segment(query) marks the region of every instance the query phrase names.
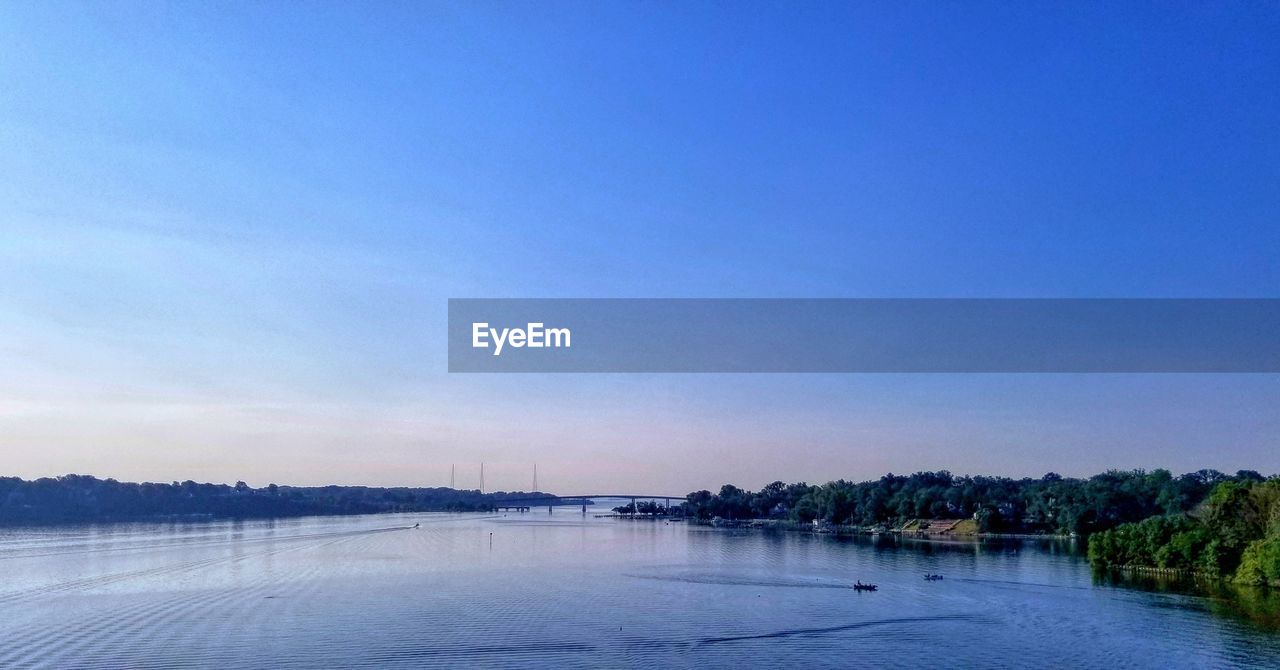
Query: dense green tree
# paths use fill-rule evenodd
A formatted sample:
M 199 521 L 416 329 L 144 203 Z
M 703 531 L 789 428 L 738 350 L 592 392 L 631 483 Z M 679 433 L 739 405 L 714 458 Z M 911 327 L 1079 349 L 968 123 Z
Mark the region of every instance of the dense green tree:
M 1280 537 L 1273 536 L 1263 539 L 1254 541 L 1248 545 L 1242 555 L 1239 567 L 1236 574 L 1237 581 L 1251 585 L 1267 585 L 1280 586 Z
M 1167 514 L 1121 525 L 1093 536 L 1089 542 L 1089 558 L 1098 568 L 1155 567 L 1194 571 L 1210 577 L 1231 578 L 1240 583 L 1280 585 L 1280 479 L 1263 480 L 1253 471 L 1241 471 L 1234 479 L 1202 471 L 1184 481 L 1194 492 L 1213 482 L 1211 490 L 1201 505 L 1190 513 Z

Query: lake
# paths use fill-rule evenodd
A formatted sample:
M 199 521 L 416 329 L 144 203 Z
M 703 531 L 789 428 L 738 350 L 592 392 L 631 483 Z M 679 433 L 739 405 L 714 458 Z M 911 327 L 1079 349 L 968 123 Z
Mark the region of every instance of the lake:
M 426 514 L 0 529 L 0 667 L 155 668 L 183 665 L 274 667 L 725 667 L 799 666 L 820 667 L 1280 667 L 1280 633 L 1232 611 L 1214 598 L 1097 584 L 1084 559 L 1067 544 L 1032 542 L 948 544 L 843 539 L 799 533 L 728 530 L 674 523 L 596 518 L 572 507 L 501 515 Z M 858 593 L 847 587 L 855 580 L 879 584 L 878 592 Z M 946 579 L 927 583 L 924 573 L 942 573 Z

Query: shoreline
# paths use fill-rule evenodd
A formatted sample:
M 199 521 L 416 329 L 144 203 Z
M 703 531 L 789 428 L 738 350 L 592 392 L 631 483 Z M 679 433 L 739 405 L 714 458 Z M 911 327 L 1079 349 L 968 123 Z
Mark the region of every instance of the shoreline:
M 692 525 L 706 526 L 715 528 L 772 530 L 807 533 L 815 535 L 831 535 L 844 537 L 863 536 L 893 535 L 901 539 L 912 539 L 930 541 L 950 540 L 954 541 L 1004 539 L 1031 540 L 1048 540 L 1059 541 L 1080 539 L 1077 535 L 1067 534 L 1027 533 L 930 533 L 918 531 L 905 531 L 899 528 L 875 527 L 829 524 L 815 527 L 812 523 L 765 519 L 735 520 L 686 518 L 686 522 Z

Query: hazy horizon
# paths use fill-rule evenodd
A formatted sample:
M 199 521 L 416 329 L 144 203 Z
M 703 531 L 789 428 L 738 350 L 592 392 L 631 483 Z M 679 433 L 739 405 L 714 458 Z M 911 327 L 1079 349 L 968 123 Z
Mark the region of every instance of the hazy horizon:
M 1156 465 L 1151 467 L 1113 468 L 1086 473 L 1066 473 L 1049 470 L 1038 474 L 1024 474 L 1012 475 L 1000 472 L 970 472 L 944 467 L 882 472 L 878 475 L 853 477 L 836 475 L 823 479 L 780 480 L 787 484 L 800 483 L 819 485 L 843 479 L 857 483 L 877 480 L 886 475 L 909 475 L 924 471 L 931 472 L 947 471 L 958 477 L 974 476 L 1005 477 L 1011 479 L 1039 479 L 1051 473 L 1067 478 L 1085 479 L 1112 470 L 1169 470 L 1174 477 L 1195 472 L 1201 469 L 1183 471 L 1173 470 Z M 192 480 L 198 483 L 233 485 L 242 480 L 252 488 L 265 488 L 271 484 L 296 487 L 359 486 L 390 488 L 449 488 L 449 473 L 447 469 L 440 481 L 424 480 L 420 482 L 372 484 L 366 481 L 328 481 L 318 482 L 268 481 L 260 482 L 246 481 L 242 478 L 225 480 Z M 683 491 L 657 489 L 629 488 L 563 489 L 539 484 L 537 492 L 561 495 L 612 494 L 674 495 L 681 496 L 699 490 L 718 491 L 723 484 L 730 484 L 749 491 L 757 491 L 777 479 L 753 484 L 727 481 Z M 485 463 L 486 486 L 482 493 L 513 492 L 532 492 L 532 465 L 524 472 L 528 480 L 524 486 L 493 487 L 488 481 L 496 475 L 502 481 L 513 481 L 519 476 L 511 474 L 520 468 L 515 465 L 500 468 L 496 473 L 491 471 L 491 464 Z M 188 477 L 146 479 L 133 479 L 89 472 L 68 472 L 19 478 L 29 480 L 67 476 L 92 476 L 101 480 L 111 479 L 126 483 L 146 483 L 169 484 L 193 479 Z M 468 468 L 455 472 L 455 490 L 477 490 L 479 486 L 479 464 L 466 464 Z M 1278 472 L 1258 471 L 1264 477 L 1280 475 Z M 1239 471 L 1253 468 L 1242 468 L 1221 473 L 1233 476 Z M 18 476 L 6 472 L 0 476 Z
M 943 469 L 959 474 L 1088 476 L 1112 468 L 1280 472 L 1280 375 L 451 375 L 446 372 L 445 300 L 456 297 L 1280 297 L 1280 50 L 1278 16 L 1264 5 L 748 5 L 730 21 L 712 5 L 384 5 L 379 13 L 335 2 L 294 13 L 288 5 L 173 6 L 9 3 L 0 7 L 0 308 L 0 474 L 30 478 L 75 473 L 132 481 L 441 486 L 457 463 L 459 487 L 471 487 L 484 460 L 487 490 L 528 489 L 535 461 L 544 491 L 679 493 L 731 483 L 753 489 L 774 480 L 820 482 Z

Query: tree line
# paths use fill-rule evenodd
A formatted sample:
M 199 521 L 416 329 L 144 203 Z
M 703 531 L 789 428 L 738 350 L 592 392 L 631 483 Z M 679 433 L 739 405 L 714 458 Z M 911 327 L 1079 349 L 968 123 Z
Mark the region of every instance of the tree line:
M 84 522 L 194 517 L 238 518 L 434 511 L 491 511 L 507 500 L 543 497 L 549 494 L 517 492 L 482 493 L 478 491 L 435 488 L 340 486 L 304 487 L 270 485 L 257 489 L 239 481 L 235 485 L 204 483 L 190 481 L 166 483 L 129 483 L 83 475 L 67 475 L 62 477 L 25 480 L 15 477 L 0 477 L 0 524 Z
M 1076 534 L 1086 536 L 1150 517 L 1186 514 L 1194 509 L 1220 484 L 1260 482 L 1264 479 L 1258 472 L 1241 471 L 1232 476 L 1210 469 L 1174 476 L 1166 469 L 1109 471 L 1086 478 L 1068 478 L 1051 472 L 1039 478 L 1016 479 L 987 476 L 956 476 L 947 471 L 919 472 L 909 475 L 887 474 L 879 479 L 854 483 L 843 479 L 819 485 L 776 481 L 755 492 L 725 484 L 717 494 L 706 490 L 690 493 L 684 505 L 687 516 L 703 519 L 784 519 L 805 523 L 815 520 L 867 528 L 894 528 L 913 518 L 975 519 L 981 532 Z
M 680 515 L 682 508 L 674 505 L 670 508 L 655 501 L 638 501 L 632 503 L 612 508 L 612 511 L 617 514 L 628 515 L 646 515 L 655 517 L 661 515 Z

